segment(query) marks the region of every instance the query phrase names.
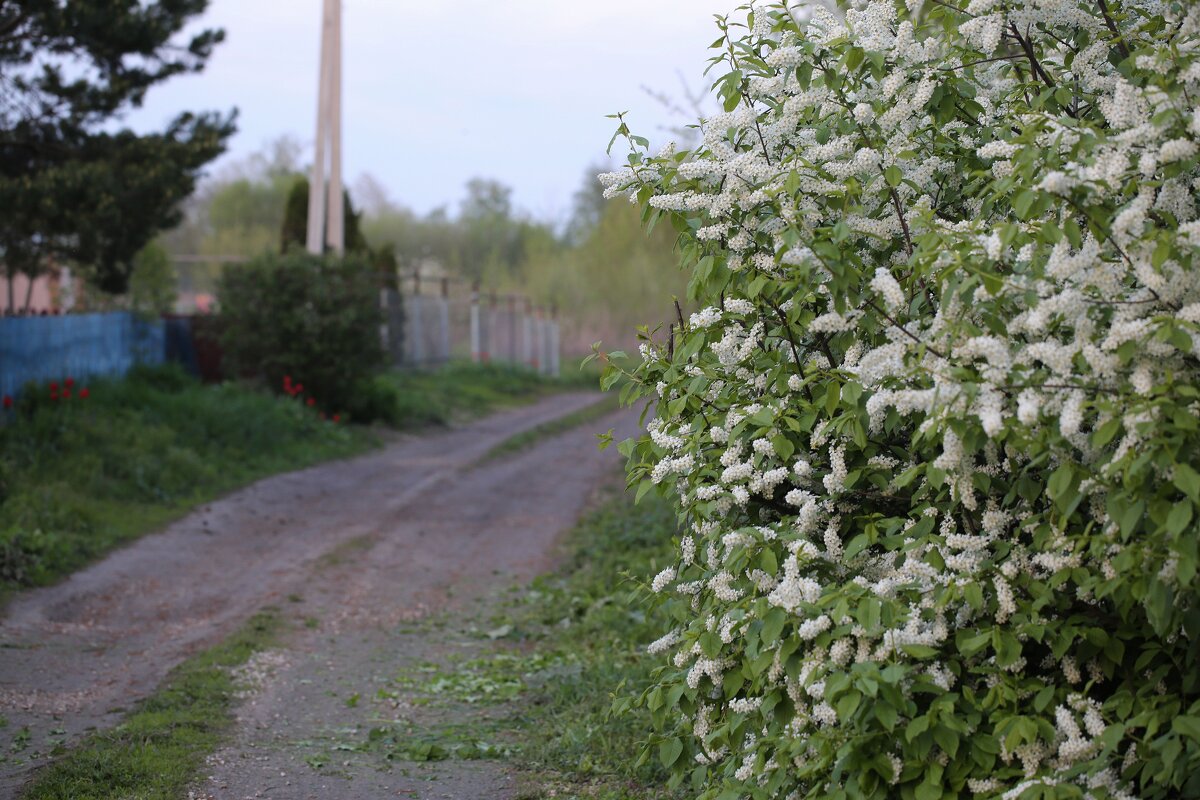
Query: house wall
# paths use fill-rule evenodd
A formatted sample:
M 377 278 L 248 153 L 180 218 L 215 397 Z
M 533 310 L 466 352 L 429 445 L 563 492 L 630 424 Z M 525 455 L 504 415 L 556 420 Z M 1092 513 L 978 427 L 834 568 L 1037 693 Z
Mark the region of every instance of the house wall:
M 29 277 L 17 274 L 12 280 L 12 306 L 9 301 L 9 282 L 6 276 L 0 273 L 0 315 L 10 312 L 23 313 L 26 309 L 26 299 L 29 298 L 28 309 L 30 313 L 65 311 L 69 310 L 73 304 L 72 292 L 63 292 L 64 285 L 69 287 L 75 284 L 69 269 L 63 268 L 40 276 L 33 281 L 31 294 Z

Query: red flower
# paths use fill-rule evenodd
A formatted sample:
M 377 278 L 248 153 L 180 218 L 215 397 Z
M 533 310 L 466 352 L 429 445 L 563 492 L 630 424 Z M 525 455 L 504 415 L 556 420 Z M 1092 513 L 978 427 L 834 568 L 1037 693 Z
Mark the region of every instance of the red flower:
M 314 406 L 315 404 L 315 399 L 311 397 L 309 397 L 306 401 L 306 405 L 310 407 Z
M 59 398 L 59 394 L 56 389 L 50 393 L 50 399 L 53 401 L 57 401 Z
M 85 387 L 79 391 L 79 399 L 86 399 L 90 396 L 89 388 Z
M 333 422 L 336 423 L 340 422 L 340 415 L 338 414 L 334 414 L 332 418 Z
M 64 382 L 64 386 L 68 389 L 72 388 L 75 383 L 74 379 L 71 377 L 67 377 Z
M 303 392 L 303 384 L 296 384 L 294 387 L 294 394 L 298 394 Z
M 62 399 L 67 400 L 65 399 L 70 399 L 71 395 L 71 389 L 67 388 L 63 390 L 61 395 Z
M 49 388 L 51 393 L 57 393 L 59 386 L 57 382 L 51 381 L 49 384 Z
M 13 398 L 9 395 L 5 395 L 3 398 L 3 407 L 6 409 L 11 409 L 14 404 Z

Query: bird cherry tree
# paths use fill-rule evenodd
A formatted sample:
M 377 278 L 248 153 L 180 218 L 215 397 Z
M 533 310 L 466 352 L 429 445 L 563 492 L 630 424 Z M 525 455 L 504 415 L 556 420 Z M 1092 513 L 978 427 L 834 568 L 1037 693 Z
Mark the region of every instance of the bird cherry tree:
M 678 229 L 697 313 L 645 338 L 636 367 L 610 357 L 605 381 L 628 375 L 628 396 L 653 400 L 647 436 L 627 444 L 630 483 L 671 496 L 683 521 L 677 560 L 650 584 L 676 624 L 648 649 L 664 658 L 654 684 L 638 698 L 662 726 L 651 743 L 658 757 L 703 798 L 1200 798 L 1200 605 L 1197 601 L 1197 507 L 1200 503 L 1200 169 L 1200 4 L 1160 0 L 871 0 L 829 10 L 763 2 L 722 20 L 712 63 L 723 111 L 699 122 L 699 145 L 650 153 L 622 118 L 617 134 L 630 144 L 626 165 L 600 177 L 610 194 L 641 204 L 648 224 L 666 219 Z

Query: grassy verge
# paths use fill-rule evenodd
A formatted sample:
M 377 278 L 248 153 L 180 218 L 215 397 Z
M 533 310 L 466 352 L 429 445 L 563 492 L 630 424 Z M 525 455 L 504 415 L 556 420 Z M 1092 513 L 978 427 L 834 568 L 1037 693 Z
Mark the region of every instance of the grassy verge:
M 22 795 L 23 800 L 96 800 L 120 797 L 144 800 L 179 800 L 203 764 L 204 757 L 215 750 L 232 723 L 232 711 L 238 687 L 234 668 L 246 663 L 253 654 L 270 646 L 281 624 L 277 614 L 267 610 L 253 617 L 241 630 L 221 644 L 190 659 L 174 669 L 162 687 L 141 703 L 120 725 L 108 731 L 92 734 L 61 758 L 37 773 L 33 782 Z
M 525 450 L 543 439 L 571 430 L 600 418 L 618 409 L 620 404 L 614 394 L 607 394 L 596 402 L 570 414 L 546 422 L 512 436 L 493 447 L 482 457 L 481 461 L 486 461 Z
M 653 726 L 645 709 L 612 714 L 613 697 L 637 693 L 650 683 L 650 673 L 662 660 L 645 654 L 645 645 L 661 636 L 671 623 L 648 611 L 639 585 L 674 560 L 675 517 L 664 501 L 648 498 L 635 507 L 629 497 L 614 497 L 584 518 L 569 536 L 569 559 L 558 573 L 538 580 L 515 611 L 517 620 L 525 620 L 536 643 L 535 658 L 555 655 L 571 667 L 557 670 L 553 680 L 538 681 L 519 711 L 520 758 L 526 768 L 551 774 L 556 793 L 609 799 L 671 797 L 664 789 L 666 776 L 655 758 L 641 764 L 639 754 Z
M 301 404 L 233 385 L 203 386 L 176 368 L 135 369 L 126 379 L 98 381 L 89 386 L 89 396 L 80 399 L 77 385 L 72 399 L 53 401 L 41 390 L 27 392 L 0 430 L 0 597 L 20 587 L 49 584 L 111 550 L 224 493 L 265 476 L 364 451 L 375 441 L 370 432 L 325 421 Z

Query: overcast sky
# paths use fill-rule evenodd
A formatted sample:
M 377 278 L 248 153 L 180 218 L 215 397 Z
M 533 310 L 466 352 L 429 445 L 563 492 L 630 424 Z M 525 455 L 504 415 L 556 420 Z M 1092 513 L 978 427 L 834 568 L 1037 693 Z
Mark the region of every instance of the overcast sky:
M 633 129 L 658 142 L 666 138 L 659 127 L 673 122 L 670 114 L 640 89 L 643 84 L 683 100 L 678 72 L 696 89 L 702 88 L 709 43 L 719 35 L 711 15 L 732 12 L 736 0 L 459 0 L 344 0 L 343 169 L 349 181 L 370 172 L 386 187 L 391 199 L 423 212 L 445 204 L 455 211 L 466 179 L 475 176 L 494 177 L 514 187 L 516 204 L 542 218 L 565 216 L 587 165 L 600 158 L 616 123 L 604 115 L 628 109 Z M 223 160 L 242 158 L 282 135 L 292 135 L 310 147 L 314 136 L 321 0 L 214 0 L 200 24 L 224 27 L 227 37 L 202 74 L 173 79 L 151 91 L 143 108 L 130 113 L 126 122 L 140 130 L 159 127 L 181 110 L 239 110 L 238 130 Z

